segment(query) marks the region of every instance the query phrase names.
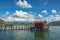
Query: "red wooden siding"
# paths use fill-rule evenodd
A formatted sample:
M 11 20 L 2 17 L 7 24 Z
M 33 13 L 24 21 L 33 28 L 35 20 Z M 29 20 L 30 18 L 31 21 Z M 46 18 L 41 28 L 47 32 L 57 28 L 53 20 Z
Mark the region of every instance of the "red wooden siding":
M 46 26 L 45 22 L 43 21 L 35 21 L 35 28 L 45 28 Z

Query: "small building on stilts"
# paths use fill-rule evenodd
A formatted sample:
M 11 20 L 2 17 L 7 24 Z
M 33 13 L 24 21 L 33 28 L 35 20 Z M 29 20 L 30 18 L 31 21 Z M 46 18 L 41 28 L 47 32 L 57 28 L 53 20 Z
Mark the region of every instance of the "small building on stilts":
M 35 21 L 34 23 L 34 27 L 29 28 L 32 30 L 45 30 L 46 28 L 46 21 Z

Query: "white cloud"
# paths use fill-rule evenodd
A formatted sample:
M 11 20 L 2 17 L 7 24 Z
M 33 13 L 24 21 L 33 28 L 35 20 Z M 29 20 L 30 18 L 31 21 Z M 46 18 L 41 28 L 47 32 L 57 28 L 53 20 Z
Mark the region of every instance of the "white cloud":
M 44 20 L 44 19 L 43 15 L 39 14 L 38 17 L 39 17 L 38 20 L 36 19 L 38 21 L 42 20 L 43 22 Z
M 13 21 L 15 19 L 11 16 L 9 16 L 4 20 L 7 21 Z
M 7 16 L 9 13 L 9 11 L 5 11 L 7 12 L 2 16 Z
M 28 13 L 29 12 L 25 12 L 20 10 L 21 11 L 15 10 L 17 11 L 13 14 L 20 17 L 24 17 L 28 18 L 31 17 L 35 17 L 33 15 Z
M 38 17 L 42 18 L 44 17 L 40 14 L 39 13 Z
M 6 20 L 9 21 L 25 21 L 30 22 L 34 22 L 35 18 L 34 15 L 30 14 L 27 12 L 22 11 L 20 10 L 21 11 L 16 10 L 15 14 L 14 12 L 12 16 L 8 16 Z
M 57 17 L 60 16 L 60 15 L 56 14 L 55 16 Z
M 55 17 L 56 21 L 60 21 L 60 15 L 56 14 L 58 15 L 55 15 Z
M 47 10 L 43 10 L 42 13 L 47 14 Z
M 0 20 L 1 19 L 6 21 L 6 16 L 7 18 L 10 12 L 8 11 L 7 11 L 2 15 L 0 16 Z
M 48 0 L 45 2 L 44 1 L 44 5 L 47 5 L 48 1 Z
M 30 12 L 25 12 L 21 10 L 20 11 L 16 10 L 15 13 L 12 13 L 14 14 L 7 16 L 8 15 L 9 13 L 10 12 L 6 12 L 6 15 L 7 17 L 5 18 L 3 18 L 4 16 L 0 19 L 2 19 L 6 21 L 22 21 L 33 22 L 37 20 L 46 20 L 48 22 L 56 21 L 60 21 L 60 15 L 59 14 L 51 15 L 50 15 L 47 17 L 42 16 L 44 15 L 38 14 L 38 16 L 33 16 L 35 15 L 30 14 Z
M 51 12 L 56 14 L 58 12 L 55 10 L 51 10 Z
M 20 0 L 17 2 L 16 1 L 16 5 L 17 5 L 22 8 L 32 8 L 32 5 L 31 4 L 27 4 L 29 3 L 25 0 L 23 2 Z
M 60 15 L 56 14 L 58 15 L 50 15 L 46 18 L 44 19 L 48 22 L 57 21 L 60 21 Z
M 50 0 L 40 0 L 40 3 L 41 1 L 43 5 L 47 5 L 49 1 Z

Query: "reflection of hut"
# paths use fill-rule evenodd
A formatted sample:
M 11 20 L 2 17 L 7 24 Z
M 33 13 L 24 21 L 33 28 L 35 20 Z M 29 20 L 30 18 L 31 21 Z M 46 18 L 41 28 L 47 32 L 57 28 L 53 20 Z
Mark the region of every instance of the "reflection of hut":
M 35 34 L 35 40 L 45 40 L 46 38 L 46 33 L 42 31 L 36 31 Z

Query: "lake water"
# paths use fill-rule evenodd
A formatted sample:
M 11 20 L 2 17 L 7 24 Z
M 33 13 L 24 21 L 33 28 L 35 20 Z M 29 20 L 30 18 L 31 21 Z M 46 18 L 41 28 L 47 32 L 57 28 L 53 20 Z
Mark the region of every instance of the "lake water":
M 23 30 L 14 30 L 10 31 L 12 30 L 8 31 L 0 31 L 0 40 L 60 40 L 60 26 L 51 26 L 50 29 L 50 31 L 42 32 L 44 31 L 35 31 Z

